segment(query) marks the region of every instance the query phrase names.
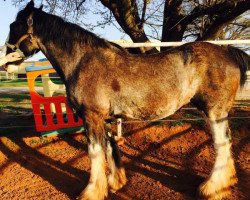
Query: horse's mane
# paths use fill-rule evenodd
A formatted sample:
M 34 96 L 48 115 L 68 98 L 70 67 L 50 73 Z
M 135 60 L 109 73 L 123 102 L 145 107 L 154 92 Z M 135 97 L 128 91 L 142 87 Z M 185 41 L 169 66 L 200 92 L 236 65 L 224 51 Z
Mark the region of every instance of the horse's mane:
M 66 21 L 62 18 L 58 16 L 50 14 L 36 8 L 34 15 L 34 31 L 35 29 L 38 35 L 42 33 L 43 37 L 43 42 L 52 41 L 61 47 L 59 48 L 67 49 L 68 51 L 72 51 L 74 43 L 76 42 L 80 43 L 85 44 L 94 48 L 110 48 L 115 49 L 118 51 L 127 51 L 117 44 L 108 41 L 99 37 L 93 33 L 83 28 L 76 24 L 71 23 Z M 39 23 L 36 23 L 36 19 L 37 21 Z

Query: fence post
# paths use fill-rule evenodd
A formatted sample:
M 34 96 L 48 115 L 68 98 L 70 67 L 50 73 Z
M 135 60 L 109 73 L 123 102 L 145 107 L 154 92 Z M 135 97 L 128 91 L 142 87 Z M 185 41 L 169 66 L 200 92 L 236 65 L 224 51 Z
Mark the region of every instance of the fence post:
M 118 138 L 122 137 L 122 120 L 123 119 L 119 118 L 117 120 L 117 136 Z

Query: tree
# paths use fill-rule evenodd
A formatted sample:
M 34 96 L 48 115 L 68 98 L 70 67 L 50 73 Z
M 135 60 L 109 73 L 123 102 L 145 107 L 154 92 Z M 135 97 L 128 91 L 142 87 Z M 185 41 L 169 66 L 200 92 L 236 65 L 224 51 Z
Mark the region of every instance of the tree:
M 44 2 L 46 10 L 52 13 L 60 13 L 60 15 L 75 22 L 80 22 L 88 28 L 93 29 L 98 26 L 104 26 L 108 24 L 114 24 L 117 28 L 125 33 L 131 38 L 133 42 L 149 42 L 152 37 L 163 42 L 172 41 L 180 41 L 184 40 L 193 41 L 238 38 L 249 38 L 249 13 L 250 5 L 249 0 L 98 0 L 45 0 L 47 1 L 37 0 L 37 4 Z M 82 20 L 88 11 L 102 17 L 95 25 L 86 24 Z M 11 0 L 16 5 L 25 4 L 30 0 Z M 140 48 L 141 52 L 150 51 L 156 51 L 156 49 L 148 48 Z

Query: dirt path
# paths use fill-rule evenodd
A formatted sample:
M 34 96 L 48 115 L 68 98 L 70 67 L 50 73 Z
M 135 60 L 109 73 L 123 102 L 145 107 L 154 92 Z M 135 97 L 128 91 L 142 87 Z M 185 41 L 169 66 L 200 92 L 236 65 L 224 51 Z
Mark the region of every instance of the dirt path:
M 206 127 L 202 124 L 178 123 L 157 124 L 138 123 L 134 124 L 128 124 L 123 127 L 126 137 L 126 142 L 121 148 L 123 159 L 129 180 L 126 186 L 115 194 L 109 194 L 109 199 L 119 200 L 132 199 L 154 200 L 157 199 L 173 199 L 177 200 L 196 199 L 196 190 L 198 186 L 209 174 L 211 170 L 214 158 L 214 153 L 212 145 L 211 136 L 204 131 Z M 38 136 L 34 129 L 28 128 L 27 129 L 13 130 L 1 132 L 0 143 L 0 199 L 9 200 L 18 199 L 55 199 L 59 200 L 75 199 L 86 185 L 89 177 L 89 161 L 87 153 L 86 137 L 82 134 L 74 135 L 65 135 L 58 138 L 43 138 Z M 237 199 L 242 200 L 250 199 L 250 121 L 244 121 L 241 125 L 232 123 L 233 129 L 233 150 L 236 163 L 239 184 L 232 189 L 232 194 L 229 199 L 233 200 Z M 32 117 L 21 119 L 29 124 L 33 124 Z

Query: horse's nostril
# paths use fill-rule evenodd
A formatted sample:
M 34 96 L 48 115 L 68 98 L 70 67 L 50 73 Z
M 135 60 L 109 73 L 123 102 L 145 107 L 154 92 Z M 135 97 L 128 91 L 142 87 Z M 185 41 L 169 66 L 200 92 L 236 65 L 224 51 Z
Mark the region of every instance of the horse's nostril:
M 6 72 L 8 67 L 7 64 L 3 65 L 2 66 L 2 67 Z

